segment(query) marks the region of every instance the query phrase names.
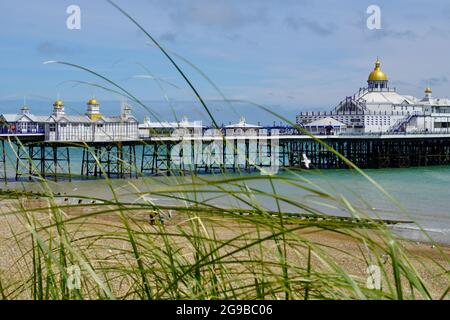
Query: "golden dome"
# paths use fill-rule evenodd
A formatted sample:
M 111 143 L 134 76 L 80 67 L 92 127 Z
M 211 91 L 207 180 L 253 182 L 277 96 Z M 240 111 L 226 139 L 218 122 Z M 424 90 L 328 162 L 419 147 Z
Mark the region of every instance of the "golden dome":
M 59 99 L 55 101 L 53 105 L 55 108 L 62 108 L 64 106 L 64 102 L 61 100 Z
M 431 94 L 432 92 L 432 91 L 431 87 L 427 87 L 425 90 L 426 95 L 427 94 Z
M 94 98 L 90 99 L 87 103 L 87 105 L 92 105 L 97 106 L 99 105 L 98 101 Z
M 371 81 L 386 81 L 389 79 L 383 71 L 381 71 L 381 63 L 379 59 L 377 59 L 376 63 L 375 61 L 375 66 L 374 70 L 370 73 L 368 80 Z

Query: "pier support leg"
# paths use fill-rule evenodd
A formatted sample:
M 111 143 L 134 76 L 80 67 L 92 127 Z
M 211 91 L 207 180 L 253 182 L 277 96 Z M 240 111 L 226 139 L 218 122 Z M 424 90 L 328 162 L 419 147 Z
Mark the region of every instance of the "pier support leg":
M 0 180 L 5 180 L 3 181 L 7 182 L 6 165 L 6 157 L 5 142 L 3 139 L 0 146 L 1 148 L 0 168 Z
M 144 144 L 142 147 L 141 169 L 141 173 L 146 174 L 144 173 L 149 173 L 154 174 L 155 168 L 155 160 L 156 156 L 157 148 L 155 144 Z
M 17 150 L 16 153 L 16 164 L 15 181 L 19 180 L 23 176 L 28 176 L 28 180 L 32 180 L 33 171 L 34 171 L 33 167 L 32 154 L 34 150 L 31 144 L 29 145 L 25 145 L 21 143 L 16 143 Z
M 106 176 L 109 178 L 123 178 L 126 176 L 132 177 L 134 174 L 138 175 L 138 170 L 136 160 L 135 145 L 132 144 L 124 146 L 122 143 L 112 144 L 98 145 L 88 148 L 83 148 L 82 167 L 81 175 L 85 177 L 95 176 L 96 177 Z
M 82 160 L 81 175 L 82 177 L 86 177 L 97 176 L 97 155 L 98 153 L 97 148 L 85 147 L 83 147 L 83 155 Z

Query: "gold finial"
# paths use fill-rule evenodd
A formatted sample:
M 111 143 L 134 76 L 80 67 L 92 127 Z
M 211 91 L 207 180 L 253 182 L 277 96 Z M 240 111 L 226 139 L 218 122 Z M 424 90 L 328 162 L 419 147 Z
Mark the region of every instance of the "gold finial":
M 427 87 L 425 90 L 426 95 L 427 94 L 431 94 L 432 92 L 432 88 L 431 87 Z
M 378 56 L 377 55 L 377 59 L 375 63 L 375 70 L 378 69 L 380 69 L 381 65 L 381 61 L 380 61 Z

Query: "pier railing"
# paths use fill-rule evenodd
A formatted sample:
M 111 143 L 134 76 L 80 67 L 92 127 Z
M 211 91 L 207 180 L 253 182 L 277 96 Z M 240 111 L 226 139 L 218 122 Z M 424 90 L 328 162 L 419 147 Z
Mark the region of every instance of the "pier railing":
M 450 130 L 444 130 L 446 129 L 442 130 L 437 130 L 427 131 L 419 130 L 421 131 L 401 132 L 391 132 L 393 131 L 385 132 L 367 132 L 363 133 L 349 132 L 341 132 L 334 135 L 345 136 L 405 136 L 422 135 L 425 137 L 431 135 L 450 135 Z
M 5 127 L 1 127 L 0 130 L 0 134 L 7 135 L 22 135 L 41 134 L 45 134 L 45 130 L 43 128 L 35 129 L 21 129 L 19 128 L 13 129 Z
M 243 132 L 231 132 L 228 130 L 220 130 L 214 135 L 209 134 L 210 137 L 219 135 L 220 136 L 232 137 L 277 136 L 305 136 L 307 134 L 296 127 L 286 126 L 276 126 L 274 127 L 265 127 L 258 129 L 250 130 Z M 418 130 L 406 132 L 397 131 L 375 132 L 353 132 L 345 131 L 333 132 L 330 134 L 322 133 L 311 133 L 315 136 L 353 136 L 351 137 L 362 136 L 372 137 L 381 136 L 404 136 L 421 135 L 425 136 L 434 135 L 446 135 L 450 134 L 450 128 L 439 128 L 441 129 L 429 130 Z M 132 140 L 129 136 L 123 135 L 111 137 L 102 137 L 94 140 L 87 137 L 84 141 L 99 142 L 129 141 L 148 140 L 154 138 L 169 138 L 173 136 L 168 131 L 167 133 L 149 134 L 140 135 L 138 139 L 134 138 Z M 45 135 L 44 129 L 20 130 L 21 129 L 13 130 L 6 128 L 0 128 L 0 135 L 26 136 L 41 135 Z M 49 142 L 73 142 L 78 141 L 67 135 L 66 137 L 57 139 L 48 139 Z M 202 133 L 202 137 L 207 129 L 207 128 Z
M 369 110 L 365 111 L 357 110 L 348 110 L 344 111 L 309 111 L 301 112 L 297 114 L 297 118 L 304 116 L 347 116 L 345 115 L 352 116 L 363 116 L 361 115 L 368 116 L 376 115 L 383 116 L 395 116 L 408 115 L 411 111 L 403 111 L 399 110 L 393 111 L 375 111 Z

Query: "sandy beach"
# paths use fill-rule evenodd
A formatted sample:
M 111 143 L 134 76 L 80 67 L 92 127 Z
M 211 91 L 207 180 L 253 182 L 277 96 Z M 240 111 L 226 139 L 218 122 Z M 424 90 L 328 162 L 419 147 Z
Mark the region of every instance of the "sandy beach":
M 156 218 L 153 226 L 148 211 L 135 211 L 128 213 L 141 232 L 153 234 L 156 243 L 160 236 L 156 234 L 163 230 L 168 234 L 174 234 L 173 240 L 189 254 L 190 246 L 186 237 L 192 231 L 192 219 L 200 221 L 202 233 L 222 241 L 237 238 L 243 234 L 246 242 L 259 232 L 261 236 L 272 232 L 260 226 L 256 227 L 250 220 L 246 222 L 235 217 L 200 214 L 194 216 L 179 212 L 172 212 L 164 220 L 164 226 L 160 225 L 160 220 Z M 28 209 L 32 208 L 45 207 L 46 199 L 2 200 L 2 215 L 0 219 L 0 277 L 5 288 L 5 278 L 11 283 L 30 278 L 29 256 L 24 258 L 26 251 L 30 249 L 31 238 L 27 220 L 24 215 L 7 213 L 16 210 L 21 206 Z M 361 230 L 336 232 L 312 226 L 293 231 L 294 237 L 311 243 L 333 260 L 335 264 L 356 279 L 366 279 L 369 254 L 364 244 L 356 238 Z M 441 298 L 450 284 L 447 276 L 442 273 L 442 268 L 449 270 L 450 246 L 434 246 L 430 244 L 398 240 L 407 251 L 411 261 L 430 291 L 433 298 Z M 88 205 L 61 209 L 66 219 L 82 218 L 83 223 L 68 225 L 74 242 L 88 235 L 106 233 L 122 224 L 121 216 L 112 208 L 111 212 L 91 217 L 95 211 L 104 210 L 104 206 Z M 306 251 L 299 240 L 298 245 L 293 243 L 286 259 L 304 267 Z M 278 259 L 274 241 L 265 241 L 264 246 L 264 260 Z M 42 209 L 41 212 L 32 214 L 42 226 L 48 224 L 51 213 Z M 316 270 L 326 270 L 330 267 L 319 257 L 312 257 L 311 262 Z M 108 247 L 105 251 L 111 252 L 111 247 L 123 248 L 123 241 L 108 240 L 101 245 L 108 243 Z M 377 232 L 368 230 L 374 240 L 383 243 L 382 239 Z M 388 272 L 392 269 L 388 258 L 382 262 Z M 94 256 L 109 256 L 104 252 L 95 252 Z M 185 237 L 179 237 L 180 230 L 186 230 Z M 30 298 L 25 291 L 20 297 Z M 103 251 L 101 246 L 97 246 L 95 250 Z M 251 255 L 255 253 L 250 251 L 245 253 Z M 293 223 L 292 228 L 297 227 Z M 448 293 L 445 298 L 449 298 Z

